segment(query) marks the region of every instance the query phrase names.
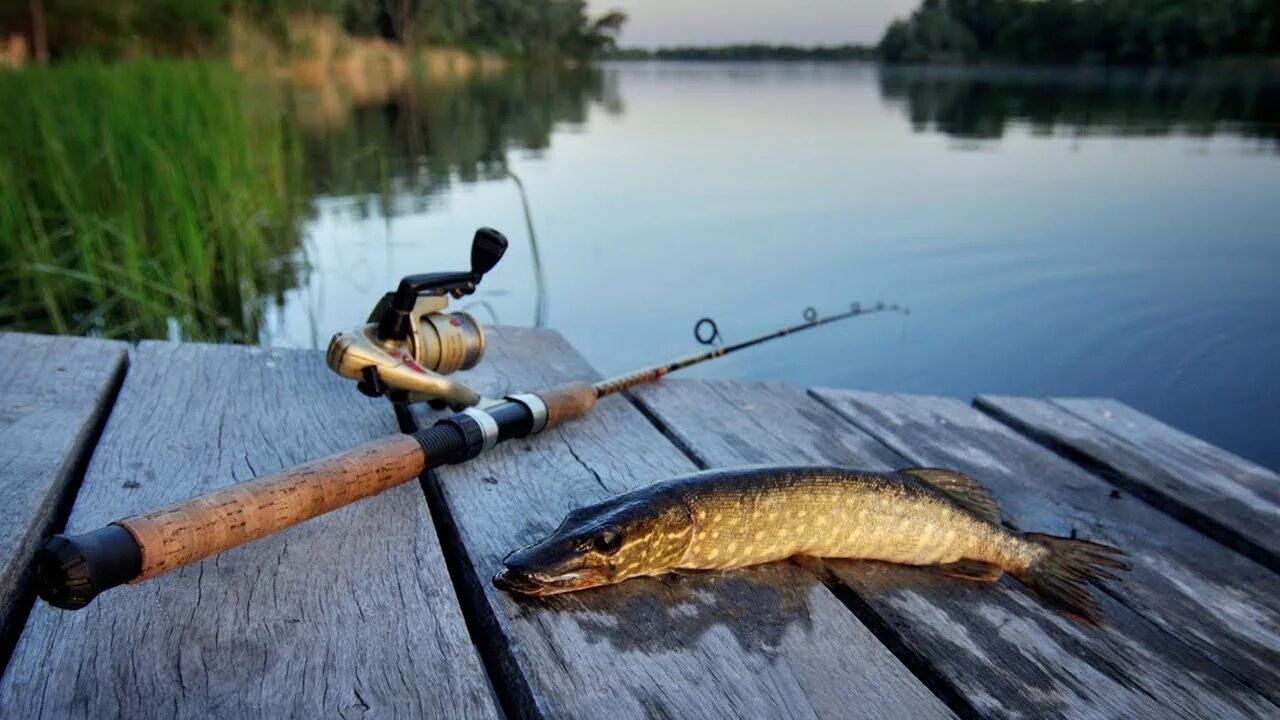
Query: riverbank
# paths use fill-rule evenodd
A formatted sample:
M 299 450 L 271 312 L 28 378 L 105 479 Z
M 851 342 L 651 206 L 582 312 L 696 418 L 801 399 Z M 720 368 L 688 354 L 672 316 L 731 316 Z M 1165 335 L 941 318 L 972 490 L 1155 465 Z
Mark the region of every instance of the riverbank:
M 330 17 L 294 16 L 287 23 L 287 42 L 279 42 L 253 23 L 232 21 L 225 57 L 202 59 L 154 59 L 143 56 L 119 62 L 84 60 L 41 66 L 24 61 L 20 42 L 4 61 L 17 69 L 0 72 L 0 102 L 12 110 L 0 118 L 7 149 L 0 161 L 0 250 L 10 261 L 0 268 L 0 323 L 12 327 L 101 336 L 190 338 L 255 343 L 267 302 L 307 274 L 300 229 L 317 182 L 307 168 L 337 167 L 326 175 L 361 178 L 359 187 L 385 186 L 386 162 L 369 168 L 368 135 L 336 151 L 324 139 L 347 136 L 357 108 L 430 93 L 444 103 L 472 80 L 502 74 L 511 63 L 493 54 L 443 47 L 409 49 L 383 39 L 348 35 Z
M 581 121 L 587 103 L 602 95 L 599 73 L 588 67 L 487 62 L 482 58 L 440 50 L 403 58 L 364 47 L 339 51 L 316 50 L 285 65 L 247 65 L 250 61 L 147 59 L 113 63 L 83 61 L 0 72 L 0 105 L 21 110 L 0 115 L 6 150 L 0 157 L 0 257 L 0 324 L 11 329 L 128 338 L 162 338 L 251 343 L 263 341 L 264 318 L 312 271 L 305 230 L 325 197 L 327 212 L 390 218 L 417 208 L 455 183 L 502 176 L 508 147 L 534 151 L 547 147 L 555 124 Z
M 302 87 L 329 88 L 336 84 L 359 98 L 385 97 L 392 89 L 403 84 L 412 73 L 426 76 L 436 81 L 497 72 L 509 67 L 510 60 L 492 52 L 468 50 L 451 46 L 407 47 L 382 38 L 350 35 L 333 19 L 325 16 L 295 15 L 286 20 L 286 41 L 282 43 L 254 24 L 238 20 L 232 22 L 229 34 L 228 60 L 233 67 L 245 72 L 265 71 L 274 78 L 287 80 Z
M 267 81 L 251 82 L 223 62 L 141 60 L 122 64 L 77 63 L 0 73 L 0 101 L 13 111 L 0 114 L 0 133 L 7 147 L 0 161 L 0 251 L 7 260 L 0 269 L 0 323 L 10 327 L 43 327 L 61 334 L 156 337 L 197 336 L 227 341 L 253 341 L 265 294 L 296 274 L 291 252 L 299 245 L 297 191 L 300 181 L 299 144 L 288 120 L 271 98 L 277 91 Z

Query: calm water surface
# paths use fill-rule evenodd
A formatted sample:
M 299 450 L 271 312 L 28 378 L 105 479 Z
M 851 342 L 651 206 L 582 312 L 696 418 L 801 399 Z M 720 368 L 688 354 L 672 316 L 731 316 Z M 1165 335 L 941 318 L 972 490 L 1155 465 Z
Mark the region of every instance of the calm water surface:
M 309 153 L 319 172 L 304 254 L 314 270 L 265 320 L 264 342 L 288 346 L 322 346 L 333 331 L 362 322 L 375 299 L 405 273 L 464 268 L 472 228 L 488 224 L 507 232 L 513 247 L 470 306 L 482 322 L 555 327 L 606 375 L 693 350 L 692 323 L 704 314 L 716 318 L 729 341 L 799 320 L 804 306 L 837 312 L 852 302 L 896 301 L 913 309 L 911 317 L 875 316 L 813 331 L 692 370 L 688 376 L 764 380 L 969 398 L 980 392 L 1041 396 L 1111 396 L 1273 468 L 1280 467 L 1280 377 L 1280 91 L 1263 81 L 1162 75 L 880 70 L 871 65 L 608 64 L 588 79 L 521 87 L 516 97 L 479 87 L 442 109 L 430 95 L 363 106 Z M 503 167 L 522 177 L 531 203 L 543 269 L 535 273 L 517 187 Z M 373 181 L 350 169 L 356 156 L 378 161 Z

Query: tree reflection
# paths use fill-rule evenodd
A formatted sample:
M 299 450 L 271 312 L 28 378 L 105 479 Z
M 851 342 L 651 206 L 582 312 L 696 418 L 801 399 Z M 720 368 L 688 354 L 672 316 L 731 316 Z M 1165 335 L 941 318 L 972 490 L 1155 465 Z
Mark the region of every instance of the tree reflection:
M 314 91 L 300 91 L 295 99 L 302 127 L 308 180 L 313 195 L 350 198 L 357 213 L 372 213 L 375 200 L 378 214 L 388 217 L 426 209 L 434 197 L 455 182 L 504 179 L 507 155 L 511 150 L 540 151 L 549 147 L 553 130 L 563 125 L 580 125 L 586 121 L 589 104 L 599 103 L 610 113 L 622 112 L 616 89 L 596 67 L 527 66 L 496 73 L 479 74 L 467 80 L 416 78 L 383 98 L 352 99 L 335 113 L 315 101 Z
M 1280 81 L 1264 74 L 1177 71 L 1014 69 L 943 67 L 883 67 L 878 71 L 881 97 L 904 108 L 916 132 L 933 131 L 964 139 L 999 139 L 1011 125 L 1028 125 L 1034 134 L 1086 136 L 1091 135 L 1155 136 L 1176 134 L 1205 138 L 1224 131 L 1260 140 L 1259 149 L 1280 150 Z

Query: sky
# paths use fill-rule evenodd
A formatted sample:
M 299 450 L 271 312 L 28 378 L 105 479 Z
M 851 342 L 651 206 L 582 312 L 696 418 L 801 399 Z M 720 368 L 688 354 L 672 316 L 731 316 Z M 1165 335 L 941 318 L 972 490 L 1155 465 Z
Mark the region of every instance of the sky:
M 644 47 L 687 44 L 705 45 L 747 42 L 809 44 L 871 43 L 877 41 L 892 18 L 908 15 L 920 0 L 589 0 L 590 13 L 597 15 L 615 8 L 625 11 L 630 17 L 620 38 L 620 45 Z

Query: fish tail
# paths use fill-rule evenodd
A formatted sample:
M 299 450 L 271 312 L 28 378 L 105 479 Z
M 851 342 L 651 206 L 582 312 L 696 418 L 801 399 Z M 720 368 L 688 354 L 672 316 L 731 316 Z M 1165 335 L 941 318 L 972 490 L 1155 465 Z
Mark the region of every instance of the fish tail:
M 1049 552 L 1023 570 L 1013 573 L 1015 577 L 1049 604 L 1063 611 L 1074 619 L 1087 624 L 1096 625 L 1100 624 L 1100 608 L 1086 587 L 1086 583 L 1109 579 L 1118 579 L 1114 571 L 1129 570 L 1128 565 L 1120 559 L 1125 554 L 1120 549 L 1105 544 L 1035 533 L 1025 533 L 1024 539 L 1044 547 Z

